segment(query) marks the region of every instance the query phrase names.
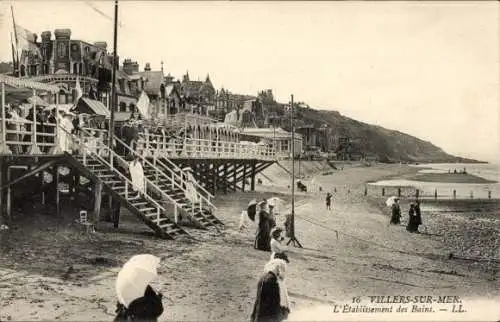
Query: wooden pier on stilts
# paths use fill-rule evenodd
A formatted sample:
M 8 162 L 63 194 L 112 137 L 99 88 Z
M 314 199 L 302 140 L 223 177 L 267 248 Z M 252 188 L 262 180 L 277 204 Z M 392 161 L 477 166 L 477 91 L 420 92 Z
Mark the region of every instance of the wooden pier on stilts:
M 58 101 L 61 89 L 57 86 L 0 75 L 2 91 L 0 151 L 0 224 L 7 224 L 16 220 L 13 214 L 13 202 L 25 197 L 20 192 L 24 189 L 29 193 L 37 195 L 41 204 L 53 204 L 56 216 L 61 216 L 62 182 L 68 187 L 66 193 L 74 203 L 82 194 L 88 198 L 85 211 L 90 214 L 87 221 L 98 230 L 100 220 L 111 221 L 116 228 L 120 224 L 120 208 L 124 208 L 141 220 L 160 237 L 170 239 L 183 235 L 189 236 L 187 226 L 203 229 L 220 229 L 225 226 L 217 217 L 217 209 L 214 204 L 216 194 L 237 191 L 255 190 L 256 175 L 275 162 L 275 154 L 271 146 L 240 142 L 237 129 L 195 114 L 177 114 L 164 119 L 161 126 L 171 132 L 181 132 L 180 139 L 172 140 L 167 136 L 142 133 L 133 149 L 116 137 L 115 141 L 122 147 L 121 152 L 109 146 L 107 130 L 81 128 L 78 134 L 70 133 L 59 124 L 59 117 L 54 117 L 52 122 L 41 122 L 38 111 L 60 114 Z M 34 113 L 26 119 L 8 116 L 6 97 L 15 92 L 33 100 L 32 109 Z M 144 172 L 144 189 L 138 190 L 126 172 L 131 162 L 125 155 L 141 162 Z M 52 105 L 41 102 L 37 97 L 40 92 L 54 96 Z

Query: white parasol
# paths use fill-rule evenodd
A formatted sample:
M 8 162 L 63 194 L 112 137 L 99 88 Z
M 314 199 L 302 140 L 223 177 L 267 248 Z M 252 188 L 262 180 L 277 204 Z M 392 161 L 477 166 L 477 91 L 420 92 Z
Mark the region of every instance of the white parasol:
M 257 200 L 255 199 L 253 199 L 249 202 L 248 207 L 255 205 L 257 205 Z
M 386 202 L 386 204 L 388 207 L 392 207 L 392 205 L 397 201 L 395 200 L 399 200 L 399 198 L 395 196 L 392 196 L 388 198 Z
M 127 262 L 124 265 L 118 275 L 116 282 L 116 289 L 118 300 L 121 303 L 126 307 L 133 301 L 138 298 L 143 297 L 147 286 L 157 277 L 157 268 L 160 262 L 160 258 L 149 254 L 141 254 L 133 257 Z

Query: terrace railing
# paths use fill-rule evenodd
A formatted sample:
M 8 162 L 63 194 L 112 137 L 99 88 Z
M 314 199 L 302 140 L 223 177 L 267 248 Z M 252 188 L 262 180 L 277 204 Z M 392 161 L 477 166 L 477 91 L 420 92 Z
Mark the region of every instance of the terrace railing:
M 187 138 L 182 141 L 171 139 L 168 142 L 166 137 L 159 135 L 146 133 L 141 135 L 137 143 L 137 150 L 144 155 L 148 157 L 155 157 L 175 159 L 176 158 L 197 158 L 204 159 L 208 158 L 221 159 L 256 159 L 270 161 L 275 160 L 275 151 L 271 146 L 265 145 L 251 145 L 239 142 L 231 142 L 216 140 Z

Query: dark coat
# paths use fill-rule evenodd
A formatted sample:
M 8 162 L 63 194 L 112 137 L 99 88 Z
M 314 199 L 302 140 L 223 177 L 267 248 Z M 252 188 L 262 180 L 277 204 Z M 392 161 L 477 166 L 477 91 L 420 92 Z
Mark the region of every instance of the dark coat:
M 285 320 L 287 315 L 285 308 L 281 307 L 280 302 L 280 290 L 277 277 L 274 273 L 268 272 L 261 277 L 258 283 L 256 299 L 254 305 L 251 317 L 251 322 L 279 322 Z
M 259 211 L 259 225 L 257 234 L 254 245 L 255 249 L 266 251 L 270 251 L 270 245 L 271 237 L 270 233 L 271 229 L 271 222 L 269 214 L 264 211 Z
M 117 315 L 114 320 L 116 322 L 135 321 L 139 321 L 156 322 L 159 316 L 163 313 L 162 296 L 161 294 L 157 294 L 149 285 L 145 291 L 144 296 L 135 300 L 126 308 L 122 304 L 118 303 L 116 311 Z
M 401 210 L 399 204 L 395 203 L 392 206 L 392 214 L 390 223 L 393 224 L 400 224 L 401 212 Z

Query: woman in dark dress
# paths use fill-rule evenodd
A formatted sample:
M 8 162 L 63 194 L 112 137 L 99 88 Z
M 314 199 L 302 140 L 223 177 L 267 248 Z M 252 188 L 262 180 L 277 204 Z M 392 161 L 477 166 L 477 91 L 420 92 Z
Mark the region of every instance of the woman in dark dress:
M 409 220 L 407 225 L 406 230 L 410 232 L 414 232 L 418 231 L 417 217 L 415 213 L 415 204 L 413 203 L 410 204 L 409 216 Z
M 422 225 L 422 219 L 420 206 L 420 202 L 418 199 L 415 203 L 415 216 L 416 216 L 415 220 L 417 227 L 417 232 L 418 230 L 418 226 Z
M 287 317 L 290 309 L 281 305 L 281 299 L 279 279 L 283 279 L 282 273 L 286 264 L 282 261 L 277 261 L 275 260 L 270 262 L 266 266 L 266 271 L 258 282 L 256 298 L 251 316 L 251 322 L 279 322 L 285 320 Z
M 159 316 L 163 313 L 162 294 L 154 291 L 151 286 L 147 285 L 144 296 L 133 301 L 126 307 L 122 304 L 118 302 L 116 312 L 117 314 L 114 320 L 115 322 L 136 321 L 156 322 Z
M 392 214 L 390 222 L 390 224 L 400 225 L 401 211 L 399 203 L 399 199 L 395 199 L 393 204 L 392 205 Z
M 259 217 L 259 223 L 256 237 L 254 245 L 255 249 L 266 251 L 270 251 L 270 247 L 271 235 L 270 236 L 271 227 L 270 216 L 265 210 L 265 202 L 260 202 L 260 211 L 258 215 Z

